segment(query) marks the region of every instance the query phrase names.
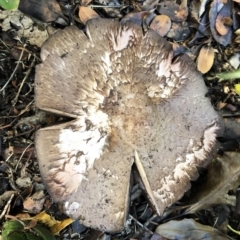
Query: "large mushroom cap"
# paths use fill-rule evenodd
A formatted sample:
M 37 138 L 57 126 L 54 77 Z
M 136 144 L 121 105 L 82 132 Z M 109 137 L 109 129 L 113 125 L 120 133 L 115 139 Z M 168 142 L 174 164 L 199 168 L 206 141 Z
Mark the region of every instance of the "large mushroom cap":
M 128 22 L 122 26 L 116 21 L 95 19 L 88 22 L 86 35 L 74 26 L 59 31 L 50 38 L 43 46 L 41 56 L 43 63 L 37 67 L 36 76 L 36 106 L 42 109 L 74 118 L 71 122 L 38 130 L 36 137 L 36 147 L 40 170 L 44 182 L 54 201 L 63 202 L 67 214 L 74 218 L 81 218 L 85 225 L 107 231 L 117 231 L 122 229 L 127 212 L 129 183 L 131 167 L 134 160 L 134 152 L 137 151 L 155 199 L 157 211 L 161 214 L 167 206 L 179 199 L 190 186 L 190 181 L 197 177 L 197 166 L 204 166 L 208 163 L 216 142 L 215 137 L 220 125 L 218 116 L 212 107 L 208 99 L 204 97 L 206 90 L 202 77 L 196 70 L 192 61 L 186 55 L 173 59 L 171 45 L 151 30 L 143 34 L 141 27 Z

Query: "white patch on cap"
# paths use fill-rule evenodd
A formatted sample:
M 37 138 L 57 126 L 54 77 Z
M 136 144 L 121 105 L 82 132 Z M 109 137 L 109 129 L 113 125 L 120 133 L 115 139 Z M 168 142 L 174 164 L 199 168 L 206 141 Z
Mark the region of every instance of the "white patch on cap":
M 102 56 L 101 59 L 104 63 L 104 67 L 107 72 L 107 74 L 111 74 L 112 72 L 111 66 L 112 68 L 112 66 L 110 58 L 110 54 L 107 52 L 105 52 L 105 56 Z
M 76 202 L 72 202 L 69 206 L 69 202 L 65 202 L 64 207 L 66 211 L 66 214 L 71 216 L 72 215 L 73 215 L 77 212 L 80 205 L 80 204 Z
M 53 168 L 50 170 L 56 179 L 61 182 L 62 186 L 65 186 L 68 190 L 71 189 L 72 190 L 67 192 L 76 192 L 83 179 L 87 179 L 87 175 L 88 171 L 92 168 L 95 160 L 99 158 L 103 152 L 105 144 L 107 146 L 106 139 L 110 131 L 109 121 L 107 115 L 101 111 L 97 111 L 89 116 L 86 115 L 79 118 L 76 122 L 71 124 L 68 128 L 62 129 L 59 136 L 59 143 L 57 144 L 61 157 L 62 162 L 61 166 L 57 168 Z
M 125 26 L 117 33 L 117 36 L 115 32 L 110 32 L 110 36 L 109 36 L 111 43 L 112 41 L 112 46 L 114 51 L 120 51 L 128 47 L 130 40 L 131 42 L 134 38 L 133 28 L 129 28 Z

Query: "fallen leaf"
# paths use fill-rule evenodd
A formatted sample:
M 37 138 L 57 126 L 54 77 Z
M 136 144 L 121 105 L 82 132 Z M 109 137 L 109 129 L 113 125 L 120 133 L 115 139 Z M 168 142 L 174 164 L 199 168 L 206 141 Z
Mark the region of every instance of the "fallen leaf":
M 82 0 L 81 2 L 81 6 L 85 6 L 89 5 L 92 1 L 93 0 Z
M 217 30 L 216 27 L 216 23 L 217 17 L 222 18 L 231 18 L 232 11 L 231 8 L 231 1 L 229 0 L 227 0 L 225 4 L 220 0 L 214 0 L 211 5 L 210 11 L 209 12 L 209 16 L 210 28 L 213 36 L 216 41 L 224 46 L 228 45 L 231 41 L 232 33 L 232 29 L 229 27 L 227 27 L 228 29 L 227 33 L 224 35 L 220 35 Z M 218 25 L 218 29 L 220 29 L 219 27 Z M 223 33 L 223 30 L 219 30 L 222 31 Z
M 121 24 L 125 24 L 127 22 L 132 22 L 138 25 L 142 25 L 143 20 L 148 14 L 149 16 L 149 12 L 147 11 L 143 11 L 139 12 L 136 12 L 130 13 L 123 17 L 121 21 Z
M 219 231 L 213 227 L 201 224 L 192 219 L 184 219 L 180 221 L 175 221 L 175 220 L 167 222 L 167 223 L 159 225 L 155 231 L 155 232 L 164 237 L 168 239 L 194 239 L 215 240 L 221 240 L 232 239 L 227 236 L 223 234 Z
M 219 101 L 217 105 L 217 110 L 220 110 L 224 108 L 224 107 L 228 104 L 221 101 Z
M 84 23 L 82 24 L 86 24 L 87 21 L 91 19 L 98 18 L 100 18 L 100 16 L 92 9 L 90 7 L 80 6 L 79 11 L 79 16 L 80 20 Z
M 19 4 L 19 1 L 21 0 L 9 0 L 11 1 L 4 0 L 0 0 L 0 6 L 6 10 L 10 10 L 17 9 Z
M 185 7 L 179 5 L 174 2 L 170 1 L 166 1 L 159 3 L 157 9 L 158 12 L 163 15 L 167 15 L 172 21 L 181 22 L 185 21 L 187 19 L 188 13 L 188 9 Z
M 155 8 L 157 5 L 159 1 L 157 0 L 146 0 L 144 1 L 142 6 L 140 6 L 141 10 L 145 11 L 149 11 Z
M 157 32 L 160 36 L 164 37 L 169 31 L 171 27 L 171 20 L 168 16 L 164 15 L 159 15 L 155 17 L 152 22 L 150 26 L 150 28 Z
M 223 156 L 214 162 L 209 166 L 207 178 L 204 184 L 200 188 L 196 196 L 191 200 L 195 203 L 185 211 L 186 214 L 190 213 L 194 213 L 202 209 L 206 209 L 213 205 L 220 204 L 224 204 L 235 205 L 235 196 L 231 196 L 227 194 L 229 190 L 233 190 L 238 187 L 240 178 L 240 165 L 239 161 L 240 153 L 238 152 L 225 152 Z
M 72 223 L 74 220 L 70 218 L 63 220 L 59 223 L 58 223 L 51 227 L 51 232 L 55 235 L 57 234 L 62 230 Z
M 70 218 L 62 220 L 63 221 L 58 221 L 54 218 L 48 214 L 44 211 L 34 217 L 33 219 L 39 221 L 49 227 L 51 231 L 54 235 L 57 234 L 66 227 L 74 221 L 74 220 Z
M 24 208 L 24 209 L 28 210 L 29 213 L 34 213 L 34 214 L 38 213 L 42 210 L 44 202 L 45 202 L 45 198 L 46 198 L 43 191 L 41 190 L 35 193 L 30 197 L 29 197 L 25 200 L 23 204 Z
M 6 221 L 3 226 L 2 235 L 4 240 L 27 240 L 25 239 L 32 240 L 55 240 L 55 238 L 51 232 L 43 226 L 37 225 L 30 229 L 32 230 L 30 231 L 26 228 L 25 222 L 21 222 L 16 220 L 9 220 L 11 221 Z
M 62 18 L 64 22 L 65 21 L 64 18 L 62 11 L 59 4 L 56 0 L 41 0 L 41 2 L 40 2 L 37 0 L 30 0 L 32 1 L 26 0 L 21 0 L 19 4 L 19 5 L 18 9 L 22 12 L 27 15 L 35 18 L 41 21 L 46 22 L 50 22 L 55 21 L 59 18 Z
M 30 187 L 32 185 L 32 181 L 31 181 L 30 177 L 20 177 L 22 178 L 18 178 L 16 181 L 16 183 L 19 187 L 24 188 Z
M 10 198 L 12 194 L 16 194 L 18 192 L 14 191 L 8 191 L 4 192 L 1 196 L 0 194 L 0 208 L 1 208 L 6 205 L 6 204 Z
M 211 68 L 213 66 L 214 58 L 214 49 L 210 46 L 203 46 L 200 51 L 197 60 L 197 68 L 200 72 L 204 74 L 208 72 Z
M 60 221 L 57 221 L 55 218 L 48 214 L 44 211 L 42 211 L 42 212 L 33 217 L 33 219 L 39 221 L 43 224 L 44 224 L 50 228 L 54 226 L 56 224 L 60 223 Z
M 234 87 L 237 94 L 240 95 L 240 84 L 235 84 Z
M 189 27 L 187 22 L 181 22 L 183 23 L 176 22 L 172 22 L 172 25 L 170 30 L 167 34 L 167 38 L 168 37 L 176 41 L 183 41 L 190 33 Z
M 224 17 L 222 15 L 218 15 L 216 19 L 216 23 L 215 26 L 218 33 L 223 36 L 227 34 L 229 30 L 229 27 L 225 26 L 224 23 Z
M 220 82 L 222 80 L 239 79 L 240 77 L 240 69 L 238 69 L 238 70 L 230 72 L 219 73 L 215 75 L 220 78 Z

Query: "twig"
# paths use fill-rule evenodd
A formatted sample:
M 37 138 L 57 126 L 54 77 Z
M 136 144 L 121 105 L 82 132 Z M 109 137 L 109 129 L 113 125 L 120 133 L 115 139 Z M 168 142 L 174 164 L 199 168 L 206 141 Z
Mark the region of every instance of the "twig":
M 15 194 L 13 193 L 12 193 L 9 199 L 2 212 L 0 216 L 0 221 L 6 213 L 8 209 Z
M 35 61 L 35 57 L 34 55 L 34 59 L 33 59 L 29 68 L 28 71 L 27 71 L 25 76 L 23 80 L 22 81 L 17 93 L 16 97 L 15 97 L 13 101 L 12 99 L 12 106 L 15 106 L 16 102 L 17 104 L 18 98 L 22 89 L 23 85 L 28 77 L 34 65 Z
M 19 59 L 17 62 L 17 64 L 15 68 L 10 77 L 3 87 L 0 89 L 0 93 L 3 92 L 6 87 L 13 78 L 15 74 L 22 59 L 24 50 L 24 48 L 21 52 Z M 24 46 L 25 48 L 25 45 Z
M 15 170 L 16 171 L 19 163 L 21 160 L 23 156 L 27 150 L 33 143 L 30 143 L 24 150 L 21 155 L 16 165 Z
M 115 6 L 117 5 L 109 6 L 110 5 L 106 6 L 102 5 L 103 6 L 99 5 L 88 5 L 88 7 L 95 8 L 120 8 L 125 6 L 123 5 L 119 5 Z
M 153 234 L 153 232 L 147 228 L 141 223 L 131 215 L 129 213 L 129 217 L 136 222 L 137 226 L 138 225 L 151 234 Z

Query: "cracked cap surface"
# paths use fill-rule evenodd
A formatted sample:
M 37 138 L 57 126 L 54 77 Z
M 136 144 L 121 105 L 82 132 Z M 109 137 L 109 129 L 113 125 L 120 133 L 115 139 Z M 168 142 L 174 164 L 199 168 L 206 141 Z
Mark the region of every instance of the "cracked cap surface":
M 88 22 L 86 35 L 74 26 L 59 31 L 47 40 L 41 51 L 42 64 L 37 66 L 35 84 L 35 98 L 37 107 L 47 111 L 73 117 L 74 121 L 41 129 L 36 133 L 36 148 L 40 170 L 43 180 L 53 200 L 64 204 L 65 212 L 72 218 L 81 218 L 83 223 L 87 226 L 110 232 L 122 230 L 128 209 L 130 172 L 134 159 L 134 151 L 137 151 L 155 199 L 158 212 L 162 214 L 166 207 L 181 198 L 190 185 L 190 181 L 198 178 L 197 166 L 203 167 L 207 165 L 216 144 L 215 136 L 220 129 L 221 122 L 218 115 L 204 96 L 207 91 L 202 78 L 191 59 L 184 55 L 174 59 L 171 44 L 151 30 L 143 34 L 141 27 L 131 23 L 125 23 L 122 27 L 118 22 L 104 19 L 93 19 Z

